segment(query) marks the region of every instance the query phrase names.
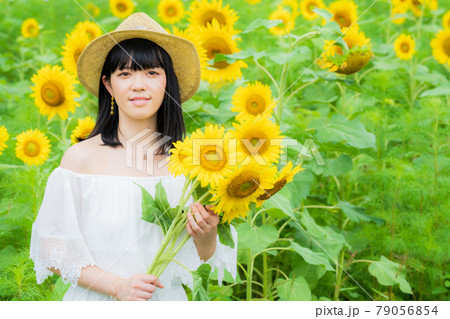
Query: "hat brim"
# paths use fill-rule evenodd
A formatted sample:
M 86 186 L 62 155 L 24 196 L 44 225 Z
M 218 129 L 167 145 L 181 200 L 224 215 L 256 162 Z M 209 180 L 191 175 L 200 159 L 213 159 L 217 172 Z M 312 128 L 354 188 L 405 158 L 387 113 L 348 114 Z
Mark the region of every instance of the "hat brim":
M 93 40 L 83 51 L 79 58 L 77 65 L 78 78 L 81 84 L 90 92 L 98 97 L 98 92 L 101 74 L 106 57 L 112 48 L 121 41 L 133 38 L 140 38 L 149 40 L 159 45 L 168 53 L 171 58 L 174 70 L 179 83 L 181 102 L 185 102 L 195 94 L 199 87 L 200 83 L 200 63 L 197 51 L 193 43 L 183 38 L 169 34 L 147 30 L 123 30 L 121 31 L 114 31 L 103 35 Z

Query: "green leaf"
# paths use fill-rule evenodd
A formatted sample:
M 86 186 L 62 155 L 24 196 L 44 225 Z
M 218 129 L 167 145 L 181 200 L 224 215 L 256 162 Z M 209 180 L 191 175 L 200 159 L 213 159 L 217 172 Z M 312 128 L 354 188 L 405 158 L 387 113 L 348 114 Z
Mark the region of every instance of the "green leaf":
M 350 120 L 350 121 L 340 114 L 336 114 L 331 117 L 331 119 L 321 127 L 317 127 L 317 137 L 319 141 L 324 143 L 328 142 L 341 143 L 347 143 L 352 146 L 360 149 L 369 148 L 375 148 L 375 135 L 366 131 L 365 127 L 363 125 L 358 119 Z
M 301 246 L 294 242 L 291 242 L 291 246 L 307 263 L 315 265 L 322 265 L 324 266 L 326 270 L 333 271 L 335 270 L 331 265 L 328 260 L 327 256 L 323 253 L 317 252 L 315 252 L 308 248 L 304 247 Z
M 16 250 L 15 249 L 11 244 L 0 250 L 0 270 L 9 265 L 13 259 L 17 254 Z
M 260 227 L 252 227 L 247 223 L 243 223 L 238 225 L 236 229 L 238 233 L 238 248 L 241 249 L 251 248 L 253 255 L 259 253 L 272 243 L 276 241 L 279 237 L 277 229 L 270 225 L 264 225 Z
M 234 248 L 235 244 L 233 238 L 230 225 L 229 224 L 219 223 L 217 227 L 220 243 L 222 243 L 224 245 Z
M 19 168 L 24 168 L 27 166 L 23 165 L 16 165 L 4 164 L 0 164 L 0 170 L 4 169 Z
M 326 22 L 330 21 L 333 16 L 333 14 L 327 10 L 318 8 L 317 7 L 312 10 L 314 12 L 326 20 Z
M 446 83 L 436 88 L 422 92 L 420 95 L 420 97 L 432 96 L 449 95 L 450 95 L 450 83 Z
M 364 213 L 365 208 L 358 206 L 353 205 L 345 201 L 343 201 L 339 200 L 337 205 L 350 220 L 356 222 L 373 222 L 379 225 L 380 225 L 384 224 L 384 220 L 380 218 L 364 214 L 363 211 Z
M 329 161 L 323 176 L 340 176 L 345 174 L 349 172 L 353 169 L 353 164 L 352 159 L 349 155 L 344 154 L 335 159 L 333 159 Z
M 267 200 L 263 203 L 263 208 L 267 209 L 266 213 L 271 216 L 275 218 L 282 218 L 288 216 L 295 219 L 294 213 L 290 202 L 289 198 L 287 198 L 285 194 L 280 191 L 272 197 Z
M 412 294 L 411 288 L 405 277 L 405 267 L 402 267 L 402 271 L 399 273 L 400 264 L 391 261 L 385 257 L 381 256 L 380 260 L 371 264 L 368 268 L 370 274 L 377 278 L 379 283 L 385 286 L 392 286 L 398 284 L 401 291 L 405 293 Z
M 162 187 L 162 182 L 161 180 L 156 184 L 155 200 L 158 205 L 160 210 L 165 214 L 169 213 L 171 208 L 167 198 L 167 194 L 163 186 Z
M 210 299 L 208 295 L 209 279 L 211 271 L 211 267 L 208 263 L 204 263 L 196 269 L 198 270 L 192 272 L 193 280 L 192 299 L 195 301 L 209 301 Z
M 277 26 L 282 23 L 283 23 L 283 20 L 279 19 L 275 20 L 270 20 L 259 18 L 254 20 L 248 25 L 247 29 L 241 32 L 242 34 L 251 32 L 262 27 L 269 29 L 273 27 Z
M 170 218 L 170 213 L 165 212 L 161 211 L 160 206 L 157 202 L 152 196 L 152 195 L 148 193 L 146 189 L 139 184 L 135 183 L 137 185 L 141 188 L 142 202 L 141 200 L 142 215 L 141 219 L 151 223 L 160 225 L 162 229 L 164 234 L 166 234 L 172 220 Z
M 55 285 L 51 298 L 51 300 L 56 301 L 62 301 L 63 298 L 65 294 L 70 287 L 70 284 L 65 284 L 62 279 L 63 278 L 58 278 L 58 279 L 55 284 Z
M 277 286 L 277 292 L 280 297 L 281 301 L 311 301 L 311 292 L 307 282 L 303 277 L 299 276 L 295 278 L 287 280 L 278 279 L 275 283 Z
M 318 250 L 326 252 L 331 255 L 334 259 L 338 258 L 341 249 L 345 246 L 351 249 L 350 245 L 348 243 L 342 233 L 338 233 L 329 226 L 321 226 L 317 225 L 314 219 L 310 215 L 306 208 L 301 213 L 301 224 L 305 225 L 302 227 L 298 224 L 294 222 L 289 224 L 299 229 L 299 234 L 304 238 L 306 242 L 309 242 L 311 248 L 317 247 Z M 307 233 L 305 233 L 305 228 Z

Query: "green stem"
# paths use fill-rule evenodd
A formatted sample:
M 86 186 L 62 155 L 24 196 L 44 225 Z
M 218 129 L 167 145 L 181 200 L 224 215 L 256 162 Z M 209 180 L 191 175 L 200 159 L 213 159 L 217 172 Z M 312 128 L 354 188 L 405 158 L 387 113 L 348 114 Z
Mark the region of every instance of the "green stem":
M 246 294 L 246 298 L 247 302 L 252 300 L 252 285 L 253 265 L 253 260 L 252 255 L 251 248 L 247 248 L 247 273 Z M 247 215 L 247 220 L 251 228 L 252 216 L 252 211 L 249 211 Z
M 271 282 L 272 275 L 270 270 L 268 270 L 268 257 L 266 252 L 265 251 L 262 255 L 263 263 L 263 296 L 264 298 L 268 298 L 269 294 L 269 286 Z M 261 213 L 262 219 L 262 225 L 266 225 L 266 218 L 265 213 Z
M 280 89 L 278 85 L 278 84 L 272 75 L 266 68 L 259 64 L 259 63 L 255 58 L 254 60 L 255 64 L 268 75 L 278 92 Z
M 339 300 L 340 288 L 341 288 L 342 272 L 343 272 L 342 267 L 344 259 L 345 250 L 346 249 L 342 248 L 340 253 L 339 264 L 340 265 L 336 265 L 336 283 L 334 296 L 334 300 L 337 301 Z

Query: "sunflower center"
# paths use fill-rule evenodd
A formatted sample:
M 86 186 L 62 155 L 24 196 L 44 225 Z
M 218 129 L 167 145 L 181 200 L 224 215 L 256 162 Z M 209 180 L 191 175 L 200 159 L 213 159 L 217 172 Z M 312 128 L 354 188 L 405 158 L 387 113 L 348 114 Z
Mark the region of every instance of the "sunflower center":
M 27 30 L 28 30 L 29 35 L 30 34 L 34 34 L 35 32 L 35 27 L 32 25 L 30 25 Z
M 279 191 L 285 186 L 287 182 L 285 178 L 283 178 L 275 183 L 272 189 L 265 190 L 265 192 L 256 199 L 260 200 L 267 200 Z
M 307 8 L 307 9 L 309 12 L 310 13 L 314 13 L 313 11 L 316 6 L 314 3 L 310 3 Z
M 203 26 L 207 26 L 208 23 L 212 23 L 213 19 L 216 19 L 221 27 L 226 26 L 226 20 L 223 14 L 219 12 L 215 11 L 208 11 L 206 12 L 205 12 L 202 18 L 202 24 Z
M 175 7 L 171 6 L 170 6 L 166 8 L 165 12 L 168 17 L 173 17 L 177 15 L 177 11 Z
M 62 88 L 57 84 L 49 81 L 43 84 L 41 91 L 41 96 L 44 102 L 48 105 L 55 107 L 59 106 L 64 103 L 65 100 L 63 88 Z
M 220 53 L 224 54 L 228 54 L 232 53 L 230 48 L 228 46 L 223 40 L 222 38 L 218 37 L 214 37 L 209 39 L 203 44 L 203 46 L 207 51 L 207 55 L 209 59 L 214 59 L 215 56 Z M 226 61 L 218 61 L 214 63 L 213 67 L 217 68 L 218 69 L 223 69 L 225 68 L 230 64 Z
M 242 147 L 248 155 L 253 155 L 257 154 L 261 155 L 265 153 L 266 153 L 269 148 L 270 141 L 264 133 L 260 131 L 254 130 L 252 131 L 247 133 L 241 140 L 241 145 Z M 249 144 L 244 142 L 249 141 L 251 145 L 247 145 Z
M 450 37 L 446 38 L 443 42 L 443 49 L 446 55 L 449 56 L 450 56 Z
M 117 10 L 121 12 L 125 12 L 127 10 L 127 6 L 123 3 L 118 3 L 116 7 Z
M 246 108 L 247 112 L 253 115 L 256 115 L 261 114 L 265 111 L 266 107 L 266 103 L 264 99 L 264 98 L 259 95 L 253 95 L 248 98 Z
M 350 20 L 348 17 L 342 14 L 336 14 L 335 17 L 335 21 L 342 27 L 349 27 L 351 25 Z
M 235 198 L 244 198 L 250 195 L 257 190 L 260 182 L 258 175 L 253 172 L 249 171 L 242 171 L 239 175 L 234 177 L 230 182 L 227 187 L 227 192 L 230 197 Z
M 201 146 L 200 155 L 200 165 L 205 169 L 211 171 L 219 171 L 225 166 L 226 162 L 226 154 L 220 146 L 216 145 L 205 145 Z
M 24 151 L 27 156 L 34 157 L 39 154 L 40 150 L 40 145 L 34 142 L 28 142 L 24 147 Z
M 407 43 L 402 43 L 401 48 L 402 51 L 406 53 L 409 52 L 409 44 Z

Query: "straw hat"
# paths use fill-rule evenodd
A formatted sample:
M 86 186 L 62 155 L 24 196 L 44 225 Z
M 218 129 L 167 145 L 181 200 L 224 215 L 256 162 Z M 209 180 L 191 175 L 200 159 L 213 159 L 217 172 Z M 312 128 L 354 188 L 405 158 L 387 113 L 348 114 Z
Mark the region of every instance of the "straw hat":
M 77 65 L 77 70 L 79 81 L 88 91 L 97 96 L 100 82 L 101 73 L 106 58 L 111 49 L 118 43 L 124 40 L 135 38 L 140 38 L 149 40 L 159 45 L 168 53 L 171 58 L 175 73 L 178 79 L 180 89 L 181 103 L 192 97 L 196 92 L 200 83 L 200 63 L 198 54 L 194 44 L 187 40 L 177 36 L 171 35 L 155 21 L 146 14 L 142 13 L 136 13 L 131 15 L 125 20 L 113 31 L 103 35 L 93 40 L 84 50 L 80 56 Z

